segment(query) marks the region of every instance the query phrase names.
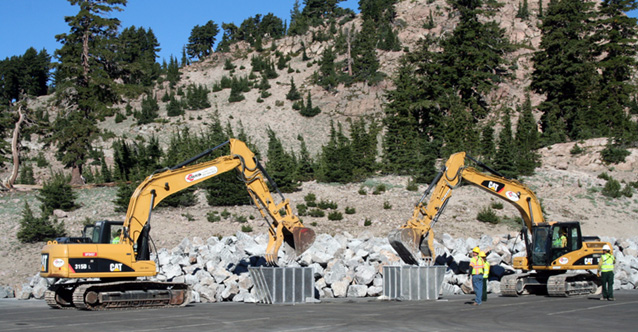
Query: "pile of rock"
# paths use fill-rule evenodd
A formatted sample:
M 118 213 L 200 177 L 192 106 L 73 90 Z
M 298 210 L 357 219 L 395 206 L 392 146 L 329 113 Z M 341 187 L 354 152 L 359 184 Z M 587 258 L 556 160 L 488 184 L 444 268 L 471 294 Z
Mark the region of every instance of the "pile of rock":
M 160 270 L 156 280 L 189 283 L 193 290 L 193 302 L 216 302 L 223 301 L 258 302 L 257 291 L 248 273 L 248 266 L 266 266 L 264 255 L 268 240 L 266 235 L 253 236 L 239 231 L 235 236 L 220 238 L 212 237 L 206 240 L 199 238 L 185 239 L 172 250 L 160 249 L 155 258 L 159 262 Z M 326 234 L 318 235 L 313 245 L 304 253 L 294 260 L 290 260 L 283 249 L 278 262 L 280 266 L 308 266 L 314 269 L 315 286 L 320 298 L 347 297 L 377 297 L 383 294 L 383 266 L 402 264 L 386 238 L 360 236 L 356 238 L 346 233 L 333 236 Z M 467 272 L 468 254 L 475 245 L 488 253 L 487 259 L 493 267 L 499 267 L 500 271 L 514 271 L 509 264 L 514 256 L 525 256 L 525 246 L 520 238 L 496 237 L 484 236 L 479 239 L 456 239 L 445 233 L 439 241 L 434 242 L 438 256 L 436 261 L 448 265 L 442 290 L 444 296 L 472 292 Z M 617 258 L 615 289 L 634 289 L 638 284 L 638 238 L 622 240 L 604 238 L 614 245 L 614 252 Z M 43 298 L 48 281 L 36 275 L 19 290 L 14 293 L 20 299 Z M 499 275 L 493 275 L 488 284 L 488 291 L 497 295 L 500 291 Z M 0 295 L 12 292 L 3 288 Z

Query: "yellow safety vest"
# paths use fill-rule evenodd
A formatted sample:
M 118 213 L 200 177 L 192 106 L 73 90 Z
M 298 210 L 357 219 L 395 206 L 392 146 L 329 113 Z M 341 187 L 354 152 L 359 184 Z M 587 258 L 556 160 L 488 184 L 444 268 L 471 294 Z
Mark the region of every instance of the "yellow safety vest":
M 601 258 L 602 262 L 601 267 L 601 272 L 609 272 L 614 270 L 615 257 L 611 254 L 607 253 L 604 253 Z
M 472 268 L 472 274 L 475 275 L 483 274 L 484 261 L 479 257 L 472 257 L 470 261 L 470 265 Z
M 488 278 L 489 277 L 490 265 L 488 261 L 486 259 L 484 262 L 484 278 Z

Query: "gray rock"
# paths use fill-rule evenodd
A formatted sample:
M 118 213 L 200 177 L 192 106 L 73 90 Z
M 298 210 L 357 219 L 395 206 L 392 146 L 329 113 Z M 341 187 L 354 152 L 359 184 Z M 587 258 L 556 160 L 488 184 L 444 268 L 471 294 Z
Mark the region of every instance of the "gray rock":
M 183 273 L 180 266 L 179 265 L 167 264 L 169 265 L 163 266 L 161 270 L 163 275 L 168 279 L 166 280 L 171 280 L 176 277 L 182 275 Z
M 32 293 L 32 288 L 28 283 L 27 285 L 26 283 L 22 285 L 22 288 L 17 291 L 16 292 L 16 298 L 20 300 L 27 300 L 31 298 L 32 298 L 33 294 Z
M 334 297 L 340 298 L 341 297 L 346 297 L 347 293 L 348 287 L 350 283 L 348 280 L 341 280 L 335 282 L 331 284 L 331 287 Z
M 360 285 L 370 285 L 373 281 L 374 280 L 377 273 L 376 269 L 372 266 L 368 265 L 359 265 L 355 270 L 355 282 Z
M 14 298 L 15 296 L 14 290 L 9 286 L 0 286 L 0 298 Z
M 365 297 L 367 294 L 368 290 L 368 286 L 364 285 L 358 285 L 354 284 L 356 285 L 349 285 L 347 291 L 347 297 Z
M 383 287 L 375 286 L 373 285 L 368 288 L 366 296 L 372 297 L 376 297 L 382 295 L 383 291 Z

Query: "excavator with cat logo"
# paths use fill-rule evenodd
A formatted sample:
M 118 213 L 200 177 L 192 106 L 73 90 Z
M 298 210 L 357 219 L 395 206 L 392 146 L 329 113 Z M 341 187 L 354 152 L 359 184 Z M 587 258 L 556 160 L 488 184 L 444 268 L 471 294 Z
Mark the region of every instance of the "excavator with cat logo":
M 596 293 L 598 286 L 598 278 L 590 270 L 597 269 L 598 261 L 603 253 L 603 246 L 610 243 L 603 242 L 597 237 L 582 236 L 579 222 L 548 222 L 544 219 L 540 203 L 531 189 L 516 180 L 507 178 L 463 152 L 451 155 L 416 205 L 412 217 L 400 228 L 391 232 L 388 237 L 391 245 L 406 264 L 419 265 L 431 264 L 435 256 L 433 227 L 440 217 L 453 194 L 464 182 L 473 185 L 512 204 L 520 213 L 525 226 L 521 231 L 521 237 L 526 243 L 526 252 L 524 257 L 514 257 L 512 266 L 520 272 L 504 276 L 501 280 L 501 294 L 508 296 L 516 296 L 530 293 L 557 296 L 585 295 Z M 464 164 L 466 157 L 490 173 L 486 174 Z M 431 193 L 429 201 L 425 205 L 425 199 Z
M 191 290 L 186 283 L 153 281 L 147 279 L 157 275 L 157 266 L 150 253 L 151 212 L 162 200 L 171 195 L 228 171 L 235 170 L 246 185 L 249 194 L 261 214 L 268 223 L 269 242 L 266 249 L 265 259 L 269 264 L 276 265 L 279 250 L 284 243 L 294 250 L 290 255 L 299 255 L 312 245 L 316 236 L 313 230 L 305 227 L 292 211 L 289 201 L 277 190 L 282 200 L 277 204 L 269 191 L 265 178 L 275 189 L 277 188 L 253 153 L 244 142 L 233 139 L 168 169 L 158 171 L 149 176 L 137 187 L 130 200 L 125 220 L 121 222 L 101 221 L 86 228 L 83 237 L 65 238 L 47 243 L 42 250 L 40 276 L 47 278 L 58 278 L 59 282 L 52 284 L 45 293 L 45 299 L 48 305 L 54 308 L 75 308 L 97 310 L 154 307 L 173 307 L 184 306 L 190 302 Z M 193 163 L 225 145 L 230 145 L 230 154 L 208 161 Z

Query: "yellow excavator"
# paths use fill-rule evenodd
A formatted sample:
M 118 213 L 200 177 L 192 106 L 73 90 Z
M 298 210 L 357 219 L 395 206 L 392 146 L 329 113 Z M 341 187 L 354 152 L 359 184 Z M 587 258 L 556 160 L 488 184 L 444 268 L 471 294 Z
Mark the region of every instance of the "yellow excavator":
M 152 210 L 165 198 L 180 191 L 231 170 L 237 170 L 239 178 L 243 180 L 254 203 L 269 225 L 269 242 L 266 249 L 265 258 L 269 264 L 276 265 L 279 249 L 285 242 L 294 250 L 294 254 L 299 255 L 312 245 L 316 236 L 312 229 L 304 227 L 298 217 L 293 213 L 289 203 L 278 190 L 282 201 L 276 204 L 263 177 L 276 187 L 254 155 L 244 142 L 234 139 L 225 142 L 171 168 L 156 172 L 145 179 L 136 189 L 131 197 L 124 222 L 99 222 L 85 229 L 83 237 L 65 239 L 62 244 L 52 240 L 42 249 L 40 276 L 47 278 L 61 278 L 64 282 L 55 283 L 45 293 L 45 301 L 53 308 L 76 308 L 94 310 L 151 307 L 165 307 L 184 306 L 190 302 L 191 290 L 187 284 L 144 280 L 157 274 L 157 266 L 150 256 L 149 240 L 151 215 Z M 209 161 L 198 163 L 193 162 L 228 144 L 230 148 L 230 154 Z M 117 241 L 112 241 L 116 230 L 120 230 Z
M 514 257 L 512 267 L 523 272 L 504 276 L 501 280 L 501 294 L 508 296 L 516 296 L 530 293 L 557 296 L 585 295 L 596 293 L 598 286 L 598 278 L 589 270 L 597 269 L 598 261 L 603 253 L 602 248 L 606 244 L 597 237 L 582 236 L 579 222 L 548 222 L 544 219 L 540 203 L 533 192 L 526 186 L 518 181 L 504 177 L 496 171 L 462 152 L 451 155 L 416 205 L 412 217 L 400 228 L 391 232 L 388 237 L 390 243 L 403 261 L 407 264 L 417 265 L 430 264 L 435 256 L 433 227 L 443 212 L 455 189 L 465 182 L 478 187 L 512 204 L 520 213 L 525 226 L 521 231 L 521 238 L 526 242 L 526 257 Z M 466 157 L 490 173 L 487 174 L 465 165 Z M 431 193 L 429 201 L 424 205 L 425 198 Z

